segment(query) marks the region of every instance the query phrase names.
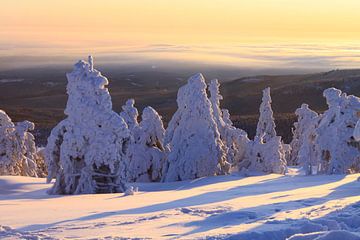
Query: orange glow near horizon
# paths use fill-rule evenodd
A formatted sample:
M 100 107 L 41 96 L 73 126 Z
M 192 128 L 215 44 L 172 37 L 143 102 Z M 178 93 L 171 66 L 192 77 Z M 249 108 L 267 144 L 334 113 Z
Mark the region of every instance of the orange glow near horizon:
M 154 1 L 146 0 L 106 0 L 102 1 L 76 0 L 51 1 L 43 0 L 1 0 L 0 27 L 0 55 L 22 55 L 80 54 L 90 51 L 96 53 L 111 52 L 115 50 L 119 52 L 155 44 L 167 44 L 185 46 L 206 46 L 218 53 L 225 46 L 230 53 L 232 48 L 241 45 L 271 46 L 273 44 L 287 44 L 291 45 L 306 44 L 327 45 L 328 49 L 325 56 L 339 54 L 338 45 L 346 45 L 349 49 L 360 44 L 360 16 L 357 12 L 360 8 L 360 1 L 356 0 L 319 0 L 315 1 L 311 0 L 199 0 L 195 1 L 187 0 L 158 0 Z M 232 62 L 232 56 L 217 56 L 213 53 L 205 55 L 201 52 L 163 53 L 149 53 L 143 55 L 158 57 L 183 58 L 211 61 L 215 57 L 226 62 Z M 341 57 L 350 58 L 354 56 L 345 54 L 341 51 Z M 291 52 L 280 52 L 281 56 L 285 56 Z

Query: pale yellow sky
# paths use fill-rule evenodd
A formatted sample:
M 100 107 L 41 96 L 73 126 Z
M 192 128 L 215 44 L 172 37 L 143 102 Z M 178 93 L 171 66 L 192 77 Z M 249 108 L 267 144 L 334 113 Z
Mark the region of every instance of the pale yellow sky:
M 223 47 L 230 49 L 234 46 L 241 45 L 271 46 L 275 44 L 328 44 L 328 50 L 325 55 L 343 54 L 340 45 L 347 48 L 360 43 L 360 0 L 354 0 L 173 0 L 53 0 L 1 0 L 0 7 L 0 55 L 23 54 L 60 54 L 81 53 L 89 50 L 100 53 L 109 52 L 113 49 L 119 52 L 132 51 L 139 46 L 146 46 L 156 44 L 168 44 L 186 46 L 207 46 L 217 52 Z M 210 57 L 198 52 L 191 57 L 206 59 Z M 300 54 L 298 48 L 296 54 Z

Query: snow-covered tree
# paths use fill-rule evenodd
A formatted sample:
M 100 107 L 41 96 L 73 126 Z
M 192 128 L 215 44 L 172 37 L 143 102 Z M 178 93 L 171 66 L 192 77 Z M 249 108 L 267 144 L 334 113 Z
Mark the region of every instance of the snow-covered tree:
M 17 175 L 37 177 L 41 177 L 45 175 L 46 169 L 43 168 L 43 160 L 38 156 L 34 136 L 29 131 L 34 130 L 34 123 L 27 121 L 20 122 L 16 124 L 13 123 L 10 118 L 4 111 L 0 110 L 0 175 Z
M 261 139 L 256 137 L 255 140 L 250 143 L 250 148 L 247 158 L 248 160 L 241 164 L 240 168 L 244 168 L 250 171 L 255 171 L 259 172 L 270 173 L 285 174 L 286 170 L 286 162 L 285 153 L 282 142 L 280 136 L 276 136 L 271 138 L 265 143 Z
M 265 89 L 264 88 L 263 93 L 262 102 L 260 106 L 260 115 L 256 131 L 256 135 L 260 140 L 260 137 L 263 141 L 265 143 L 271 139 L 272 138 L 276 136 L 275 125 L 272 108 L 271 105 L 272 102 L 270 94 L 270 89 L 269 87 Z
M 138 126 L 138 118 L 139 114 L 137 108 L 133 105 L 135 104 L 135 100 L 133 99 L 128 99 L 126 102 L 126 104 L 122 106 L 122 112 L 120 112 L 120 116 L 124 119 L 130 130 Z
M 48 141 L 45 152 L 46 160 L 49 172 L 48 177 L 48 182 L 55 178 L 55 184 L 49 192 L 51 194 L 69 194 L 92 193 L 120 192 L 125 190 L 121 180 L 124 176 L 125 168 L 125 152 L 129 138 L 129 131 L 126 123 L 119 115 L 112 110 L 112 104 L 110 95 L 106 87 L 108 80 L 98 71 L 93 68 L 93 62 L 91 56 L 88 63 L 82 60 L 75 64 L 72 72 L 67 74 L 68 83 L 67 87 L 68 99 L 65 111 L 67 118 L 59 123 L 52 131 Z
M 142 119 L 139 125 L 134 128 L 132 142 L 129 146 L 128 151 L 128 158 L 129 160 L 127 168 L 127 180 L 130 182 L 141 182 L 160 181 L 162 176 L 162 169 L 165 159 L 164 139 L 165 131 L 161 117 L 152 107 L 147 107 L 143 110 Z
M 167 161 L 164 168 L 164 172 L 163 181 L 173 181 L 191 179 L 225 173 L 228 172 L 229 165 L 226 161 L 226 153 L 224 144 L 221 139 L 219 131 L 211 108 L 211 104 L 207 96 L 205 80 L 201 74 L 197 74 L 189 78 L 188 83 L 179 89 L 177 97 L 178 108 L 171 120 L 165 134 L 165 143 L 169 148 L 170 152 L 168 154 Z
M 328 110 L 323 113 L 320 117 L 319 124 L 315 132 L 315 142 L 317 154 L 320 164 L 320 171 L 324 173 L 331 174 L 335 173 L 360 172 L 360 148 L 358 143 L 354 139 L 353 135 L 356 124 L 359 118 L 357 114 L 360 108 L 360 99 L 352 95 L 347 95 L 339 90 L 334 88 L 330 88 L 325 90 L 323 94 L 326 99 L 328 106 Z
M 210 96 L 209 100 L 210 100 L 213 112 L 214 118 L 220 133 L 220 136 L 226 147 L 225 149 L 226 151 L 227 161 L 231 164 L 233 168 L 237 168 L 238 164 L 244 159 L 247 146 L 248 146 L 249 140 L 246 132 L 233 126 L 233 124 L 230 119 L 230 115 L 228 109 L 220 109 L 220 100 L 224 99 L 220 94 L 219 87 L 220 85 L 217 79 L 215 79 L 210 82 L 209 87 Z
M 303 167 L 307 174 L 311 174 L 311 167 L 317 165 L 315 149 L 314 148 L 314 131 L 316 127 L 318 119 L 318 114 L 310 109 L 307 104 L 302 104 L 301 107 L 296 110 L 295 113 L 297 115 L 298 121 L 294 123 L 293 138 L 290 144 L 292 149 L 290 159 L 290 163 L 287 165 L 299 165 Z
M 284 174 L 286 170 L 286 153 L 287 149 L 285 149 L 281 137 L 276 135 L 275 126 L 271 105 L 270 88 L 263 89 L 263 95 L 262 102 L 260 106 L 260 115 L 255 138 L 249 145 L 248 150 L 246 153 L 246 161 L 239 165 L 240 170 L 243 169 L 268 173 L 273 173 Z

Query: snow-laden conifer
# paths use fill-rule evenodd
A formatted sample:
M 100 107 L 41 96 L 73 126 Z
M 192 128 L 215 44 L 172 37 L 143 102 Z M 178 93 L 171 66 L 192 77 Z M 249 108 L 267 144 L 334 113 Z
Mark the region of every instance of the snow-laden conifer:
M 269 87 L 265 89 L 264 88 L 263 93 L 262 102 L 259 109 L 260 115 L 259 120 L 257 125 L 256 134 L 257 137 L 262 139 L 265 144 L 268 141 L 272 138 L 276 136 L 275 124 L 271 104 L 272 102 L 270 94 L 270 89 Z
M 240 169 L 244 168 L 252 171 L 256 171 L 268 173 L 273 173 L 284 174 L 286 170 L 286 150 L 282 141 L 281 142 L 281 137 L 276 135 L 275 126 L 271 104 L 270 88 L 265 88 L 263 92 L 262 102 L 260 106 L 260 112 L 259 121 L 257 127 L 256 135 L 254 141 L 249 144 L 249 149 L 246 153 L 246 158 L 249 160 L 240 165 Z
M 112 109 L 112 104 L 110 95 L 106 87 L 108 80 L 98 71 L 93 68 L 92 58 L 89 58 L 89 63 L 81 61 L 75 64 L 72 72 L 67 74 L 68 83 L 67 88 L 68 99 L 65 111 L 67 118 L 60 122 L 52 131 L 47 144 L 45 152 L 46 160 L 49 172 L 48 177 L 48 183 L 55 177 L 56 181 L 50 192 L 52 194 L 69 194 L 92 193 L 117 192 L 125 190 L 121 180 L 123 171 L 120 169 L 125 169 L 125 152 L 127 144 L 129 140 L 129 130 L 124 120 L 116 113 Z
M 143 182 L 160 181 L 162 176 L 162 170 L 165 159 L 164 139 L 165 131 L 161 117 L 152 107 L 147 107 L 143 110 L 141 123 L 136 126 L 132 132 L 132 141 L 128 149 L 128 153 L 127 180 L 130 182 Z
M 233 126 L 233 124 L 230 119 L 230 115 L 228 109 L 220 109 L 220 102 L 223 98 L 219 90 L 220 85 L 217 79 L 215 79 L 210 82 L 209 87 L 210 96 L 209 100 L 210 100 L 215 121 L 219 130 L 221 139 L 224 143 L 226 152 L 227 160 L 232 166 L 233 168 L 237 168 L 239 162 L 243 161 L 245 156 L 246 149 L 248 146 L 249 140 L 246 132 Z
M 207 96 L 205 80 L 201 74 L 197 74 L 189 78 L 188 83 L 179 89 L 177 97 L 178 108 L 171 120 L 165 134 L 165 144 L 169 147 L 169 151 L 164 171 L 163 181 L 173 181 L 190 179 L 221 174 L 228 171 L 229 166 L 226 160 L 226 155 L 225 146 L 220 137 L 220 134 L 211 108 L 211 104 Z
M 0 175 L 20 175 L 25 176 L 40 177 L 44 176 L 46 171 L 43 167 L 43 159 L 38 156 L 34 136 L 29 131 L 34 130 L 34 123 L 27 121 L 25 121 L 14 124 L 9 117 L 4 111 L 0 110 Z
M 311 174 L 311 168 L 316 167 L 317 165 L 316 155 L 314 145 L 314 131 L 317 125 L 318 119 L 318 114 L 310 109 L 307 104 L 302 104 L 301 107 L 296 110 L 295 113 L 297 117 L 297 122 L 294 123 L 293 138 L 290 144 L 292 149 L 290 159 L 290 165 L 301 165 L 307 174 Z
M 323 94 L 327 101 L 328 109 L 321 115 L 319 124 L 315 131 L 315 145 L 320 165 L 320 171 L 324 173 L 331 174 L 336 173 L 359 172 L 360 168 L 360 148 L 358 142 L 355 141 L 353 135 L 355 127 L 359 118 L 357 114 L 358 114 L 360 107 L 360 99 L 352 95 L 348 95 L 335 88 L 330 88 L 325 90 Z

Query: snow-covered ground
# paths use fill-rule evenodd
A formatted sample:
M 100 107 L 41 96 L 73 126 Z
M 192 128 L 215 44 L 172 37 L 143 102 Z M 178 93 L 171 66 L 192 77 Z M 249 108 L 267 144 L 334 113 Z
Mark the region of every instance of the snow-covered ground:
M 166 183 L 148 183 L 136 184 L 140 191 L 131 196 L 119 194 L 75 195 L 67 196 L 47 195 L 46 190 L 51 186 L 45 183 L 45 179 L 26 177 L 0 176 L 0 239 L 55 239 L 73 238 L 77 239 L 102 238 L 110 239 L 119 237 L 130 238 L 169 239 L 221 239 L 225 238 L 236 239 L 284 239 L 297 233 L 320 232 L 330 230 L 346 230 L 352 232 L 360 232 L 360 184 L 357 180 L 360 174 L 348 175 L 323 175 L 313 176 L 287 175 L 268 175 L 245 177 L 236 174 L 226 176 L 210 177 L 189 181 Z M 337 236 L 352 233 L 340 231 L 332 231 L 329 236 L 318 239 L 338 239 Z M 311 237 L 299 236 L 292 239 L 312 239 L 324 233 L 312 233 Z M 340 239 L 360 239 L 353 233 L 350 238 Z

